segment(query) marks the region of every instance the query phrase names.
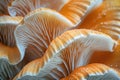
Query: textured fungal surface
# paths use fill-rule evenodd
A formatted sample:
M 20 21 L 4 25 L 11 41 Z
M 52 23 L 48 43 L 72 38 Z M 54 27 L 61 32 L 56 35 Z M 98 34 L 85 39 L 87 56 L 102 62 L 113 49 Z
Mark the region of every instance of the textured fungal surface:
M 66 18 L 57 12 L 53 10 L 44 8 L 40 8 L 42 9 L 38 9 L 29 13 L 29 14 L 24 17 L 24 21 L 21 25 L 16 28 L 15 35 L 17 43 L 17 45 L 20 51 L 24 58 L 24 54 L 25 56 L 27 61 L 31 61 L 32 60 L 43 56 L 44 54 L 44 53 L 48 47 L 48 46 L 53 39 L 64 32 L 65 31 L 73 27 L 73 24 Z M 26 56 L 25 54 L 26 51 Z
M 36 9 L 41 8 L 48 8 L 53 9 L 59 11 L 64 5 L 65 4 L 70 0 L 53 0 L 55 1 L 51 0 L 14 0 L 9 7 L 8 10 L 11 16 L 24 16 L 28 13 Z
M 86 14 L 88 14 L 91 10 L 92 9 L 93 9 L 95 5 L 101 2 L 102 0 L 97 1 L 99 0 L 71 0 L 64 6 L 63 7 L 60 11 L 60 13 L 66 17 L 73 23 L 74 23 L 75 27 L 77 25 L 81 22 L 82 22 L 82 21 L 84 18 Z
M 22 69 L 20 73 L 16 76 L 14 80 L 18 79 L 22 79 L 21 80 L 25 78 L 26 79 L 28 78 L 29 80 L 29 76 L 33 76 L 34 78 L 41 79 L 59 79 L 65 77 L 69 74 L 76 68 L 80 66 L 86 65 L 87 62 L 89 58 L 94 51 L 109 51 L 111 52 L 113 50 L 115 42 L 110 37 L 106 35 L 96 31 L 80 29 L 75 29 L 77 30 L 72 30 L 65 32 L 64 33 L 53 40 L 46 51 L 43 57 L 39 59 L 37 59 L 31 62 Z M 104 44 L 107 46 L 102 45 L 100 44 Z M 100 43 L 97 43 L 98 42 Z
M 105 1 L 99 6 L 97 6 L 99 7 L 95 9 L 89 14 L 88 15 L 85 19 L 81 25 L 79 25 L 79 28 L 84 28 L 96 30 L 104 33 L 109 35 L 112 38 L 117 41 L 117 45 L 115 50 L 114 50 L 113 54 L 109 54 L 109 52 L 106 53 L 108 54 L 101 54 L 101 52 L 97 52 L 99 53 L 94 55 L 91 57 L 90 63 L 94 62 L 98 62 L 106 64 L 112 67 L 120 68 L 120 63 L 119 65 L 120 59 L 118 59 L 120 56 L 119 57 L 120 53 L 120 40 L 119 42 L 120 38 L 120 2 L 119 0 L 115 0 L 111 2 L 112 1 L 107 0 L 103 0 Z M 109 58 L 106 58 L 107 57 Z
M 120 0 L 0 0 L 0 80 L 120 80 Z
M 14 31 L 17 25 L 21 22 L 23 18 L 21 17 L 15 17 L 5 16 L 1 16 L 0 19 L 0 77 L 4 80 L 8 80 L 6 79 L 12 78 L 16 75 L 19 70 L 19 68 L 15 65 L 19 62 L 20 58 L 20 54 L 18 48 L 17 48 L 15 39 L 14 35 Z
M 77 68 L 68 76 L 66 78 L 60 79 L 62 80 L 120 80 L 120 76 L 119 78 L 120 74 L 120 73 L 114 69 L 111 68 L 107 66 L 102 64 L 95 63 L 93 64 L 89 64 L 89 65 Z

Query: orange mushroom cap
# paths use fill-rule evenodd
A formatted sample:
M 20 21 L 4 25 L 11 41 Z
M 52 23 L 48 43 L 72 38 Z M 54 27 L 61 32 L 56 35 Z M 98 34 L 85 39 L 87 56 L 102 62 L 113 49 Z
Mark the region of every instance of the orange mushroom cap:
M 110 66 L 120 68 L 120 62 L 119 64 L 120 60 L 119 58 L 120 56 L 120 0 L 103 0 L 102 4 L 97 7 L 94 9 L 93 10 L 90 14 L 87 15 L 85 19 L 84 19 L 82 24 L 77 27 L 81 29 L 82 28 L 91 29 L 102 32 L 109 35 L 110 36 L 115 40 L 116 40 L 117 44 L 115 49 L 114 47 L 114 51 L 112 53 L 114 54 L 108 54 L 111 52 L 97 52 L 97 54 L 93 54 L 93 55 L 90 60 L 90 63 L 94 63 L 95 61 L 95 63 L 100 62 L 98 63 L 103 63 Z M 104 54 L 105 53 L 107 54 Z
M 74 27 L 75 27 L 80 24 L 81 24 L 84 19 L 89 12 L 91 12 L 91 10 L 97 6 L 98 6 L 98 2 L 99 4 L 103 1 L 101 0 L 70 0 L 68 3 L 63 6 L 63 8 L 61 8 L 60 13 L 70 20 L 74 25 Z
M 114 69 L 103 64 L 94 63 L 92 64 L 91 64 L 77 68 L 72 72 L 70 73 L 72 74 L 68 74 L 70 75 L 60 80 L 120 80 L 120 72 Z
M 29 61 L 27 62 L 34 60 L 34 59 L 42 57 L 44 54 L 44 53 L 48 47 L 51 41 L 56 37 L 65 31 L 71 29 L 73 26 L 73 24 L 66 18 L 57 12 L 53 10 L 45 8 L 39 8 L 41 9 L 37 9 L 31 12 L 27 15 L 24 18 L 24 19 L 23 23 L 18 26 L 15 31 L 15 36 L 17 44 L 18 47 L 22 56 L 21 61 L 24 58 L 25 60 L 23 61 Z M 25 58 L 23 57 L 25 56 Z
M 70 0 L 14 0 L 8 8 L 9 14 L 12 16 L 24 16 L 28 14 L 30 12 L 36 9 L 41 8 L 48 8 L 53 9 L 57 11 L 59 11 L 62 7 L 63 6 Z
M 16 64 L 19 62 L 20 58 L 20 54 L 18 48 L 16 46 L 16 42 L 14 36 L 14 31 L 17 25 L 22 21 L 22 17 L 15 17 L 5 16 L 1 16 L 0 19 L 0 79 L 2 80 L 6 80 L 10 79 L 15 76 L 18 71 L 19 71 L 19 66 L 18 68 Z
M 64 33 L 53 40 L 49 46 L 45 53 L 41 58 L 34 60 L 25 66 L 20 72 L 14 79 L 14 80 L 19 79 L 49 79 L 47 80 L 54 79 L 59 79 L 65 77 L 71 73 L 75 68 L 85 65 L 94 51 L 113 51 L 114 45 L 115 45 L 115 41 L 107 35 L 104 34 L 96 31 L 80 29 L 81 30 L 77 29 L 79 30 L 75 29 L 77 30 L 72 30 L 64 32 Z M 105 45 L 102 45 L 103 44 Z

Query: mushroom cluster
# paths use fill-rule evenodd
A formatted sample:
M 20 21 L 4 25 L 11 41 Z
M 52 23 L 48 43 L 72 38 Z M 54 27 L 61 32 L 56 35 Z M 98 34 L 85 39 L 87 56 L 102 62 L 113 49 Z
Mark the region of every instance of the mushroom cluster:
M 0 0 L 0 80 L 120 80 L 120 0 Z

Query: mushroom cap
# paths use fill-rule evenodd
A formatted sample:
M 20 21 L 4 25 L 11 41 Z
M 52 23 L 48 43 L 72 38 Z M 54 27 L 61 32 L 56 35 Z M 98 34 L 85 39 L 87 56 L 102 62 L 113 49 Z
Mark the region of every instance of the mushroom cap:
M 97 54 L 93 54 L 93 55 L 90 60 L 90 63 L 95 63 L 100 62 L 98 63 L 103 63 L 112 67 L 115 67 L 120 68 L 120 62 L 119 64 L 120 60 L 119 58 L 120 56 L 120 40 L 119 42 L 120 38 L 120 0 L 111 0 L 113 1 L 108 0 L 104 0 L 103 3 L 96 8 L 89 14 L 86 17 L 83 22 L 78 28 L 84 28 L 91 29 L 102 32 L 109 35 L 110 36 L 115 40 L 116 40 L 117 44 L 115 49 L 114 47 L 114 52 L 112 52 L 114 54 L 109 54 L 110 52 L 98 52 Z M 107 54 L 104 54 L 105 53 Z
M 99 0 L 70 0 L 67 4 L 62 7 L 64 8 L 61 8 L 60 13 L 66 17 L 73 23 L 75 27 L 79 24 L 81 24 L 82 21 L 89 12 L 96 6 L 98 5 L 95 5 L 99 3 L 100 4 L 102 0 L 97 1 Z
M 15 31 L 15 36 L 17 44 L 18 47 L 22 56 L 21 57 L 21 61 L 24 58 L 26 62 L 27 60 L 28 62 L 37 58 L 38 58 L 42 57 L 44 53 L 48 47 L 48 46 L 53 39 L 65 31 L 71 28 L 72 28 L 73 24 L 66 18 L 57 12 L 53 10 L 45 8 L 39 8 L 41 9 L 37 9 L 31 12 L 27 15 L 24 18 L 24 19 L 23 23 L 18 26 Z M 23 57 L 25 56 L 25 58 Z
M 31 79 L 49 79 L 47 80 L 54 79 L 59 79 L 65 77 L 69 74 L 76 68 L 80 66 L 82 66 L 86 64 L 88 59 L 90 58 L 91 54 L 95 51 L 112 51 L 114 47 L 115 43 L 115 42 L 112 38 L 107 35 L 104 34 L 100 32 L 90 30 L 82 29 L 74 29 L 76 30 L 72 30 L 64 32 L 64 33 L 53 40 L 49 46 L 45 53 L 41 58 L 34 60 L 25 66 L 24 67 L 20 72 L 14 79 L 14 80 L 18 79 L 22 79 L 21 80 L 30 78 Z
M 93 10 L 90 14 L 86 16 L 85 20 L 83 22 L 78 28 L 83 28 L 92 29 L 105 33 L 109 35 L 114 39 L 116 40 L 120 39 L 120 1 L 118 0 L 111 1 L 107 0 L 104 0 L 102 4 Z
M 15 17 L 5 16 L 1 16 L 0 19 L 0 46 L 1 44 L 0 49 L 0 53 L 1 57 L 0 55 L 1 58 L 3 54 L 4 56 L 3 57 L 7 56 L 6 57 L 6 59 L 9 59 L 7 60 L 11 62 L 10 63 L 14 64 L 20 59 L 17 57 L 21 57 L 17 55 L 20 55 L 18 50 L 16 46 L 16 42 L 14 36 L 14 31 L 17 25 L 21 22 L 23 18 L 21 17 Z M 13 56 L 13 54 L 15 55 L 17 56 Z
M 16 0 L 12 2 L 11 6 L 8 7 L 9 13 L 11 16 L 24 16 L 28 13 L 36 9 L 41 8 L 50 8 L 55 10 L 58 11 L 63 7 L 61 6 L 63 6 L 70 0 Z
M 120 80 L 120 72 L 119 72 L 116 70 L 103 64 L 94 63 L 92 64 L 88 64 L 88 65 L 77 68 L 72 72 L 70 73 L 72 74 L 68 74 L 70 75 L 60 80 Z
M 16 65 L 19 61 L 20 59 L 20 54 L 18 48 L 16 46 L 16 42 L 14 36 L 14 31 L 17 25 L 22 21 L 22 17 L 15 17 L 5 16 L 1 16 L 0 19 L 0 79 L 3 80 L 7 80 L 15 76 L 18 71 L 19 71 Z
M 107 65 L 111 67 L 120 69 L 120 40 L 116 42 L 118 42 L 118 43 L 114 49 L 114 51 L 112 52 L 97 52 L 92 55 L 89 61 L 89 63 L 102 63 Z M 97 54 L 96 55 L 96 53 L 97 53 Z M 110 54 L 111 53 L 113 54 Z

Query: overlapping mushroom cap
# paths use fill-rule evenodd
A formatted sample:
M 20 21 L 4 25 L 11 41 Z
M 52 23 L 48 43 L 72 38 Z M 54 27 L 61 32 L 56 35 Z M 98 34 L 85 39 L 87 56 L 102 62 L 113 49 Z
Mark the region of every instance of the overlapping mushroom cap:
M 51 0 L 16 0 L 12 2 L 8 9 L 11 16 L 24 16 L 30 12 L 36 9 L 41 8 L 48 8 L 53 9 L 59 11 L 62 7 L 63 5 L 64 7 L 64 3 L 65 4 L 70 0 L 53 0 L 55 1 Z
M 83 28 L 92 29 L 105 33 L 109 35 L 114 39 L 116 40 L 120 39 L 120 27 L 119 29 L 120 25 L 120 13 L 119 15 L 120 11 L 120 1 L 118 0 L 111 1 L 107 0 L 104 0 L 102 4 L 102 6 L 101 4 L 98 8 L 94 9 L 93 10 L 85 19 L 81 25 L 80 24 L 79 28 Z
M 18 60 L 19 59 L 18 57 L 17 59 L 17 55 L 19 55 L 19 53 L 16 53 L 16 54 L 11 52 L 17 52 L 18 51 L 16 47 L 15 49 L 16 45 L 16 42 L 14 36 L 14 31 L 17 25 L 22 21 L 22 17 L 13 17 L 7 16 L 3 16 L 1 17 L 0 18 L 0 46 L 1 44 L 0 49 L 0 53 L 1 51 L 0 56 L 1 54 L 0 58 L 1 57 L 8 59 L 9 62 L 10 60 L 10 63 L 16 64 L 16 61 L 13 60 L 16 59 Z M 16 57 L 14 56 L 13 55 L 13 54 L 16 55 L 16 56 Z M 9 53 L 10 51 L 11 53 Z
M 17 67 L 13 66 L 13 65 L 17 64 L 20 59 L 20 54 L 18 48 L 16 46 L 16 42 L 14 36 L 14 31 L 17 25 L 22 21 L 22 17 L 15 17 L 5 16 L 1 16 L 0 19 L 0 77 L 1 77 L 5 80 L 4 78 L 10 78 L 14 76 L 15 76 L 16 72 L 18 72 L 17 69 Z M 13 71 L 16 70 L 15 72 Z
M 115 40 L 116 40 L 118 45 L 117 46 L 113 53 L 115 54 L 109 54 L 109 52 L 106 53 L 105 51 L 106 54 L 101 54 L 101 52 L 97 53 L 99 54 L 94 54 L 91 58 L 91 59 L 90 63 L 94 62 L 98 62 L 106 64 L 110 66 L 120 68 L 119 65 L 120 67 L 119 61 L 120 63 L 120 58 L 119 60 L 120 54 L 120 40 L 119 42 L 120 38 L 120 1 L 118 0 L 111 1 L 109 0 L 104 0 L 102 4 L 102 5 L 99 6 L 95 9 L 89 14 L 88 15 L 83 22 L 78 28 L 84 28 L 96 30 L 104 33 L 109 35 L 110 36 Z M 109 58 L 106 58 L 107 57 Z
M 0 19 L 0 26 L 2 26 L 0 29 L 0 79 L 5 80 L 12 79 L 16 75 L 15 79 L 13 80 L 20 79 L 24 80 L 29 79 L 33 80 L 40 79 L 46 80 L 59 79 L 67 80 L 72 79 L 81 79 L 81 80 L 85 79 L 89 80 L 90 79 L 94 80 L 99 79 L 108 79 L 119 80 L 119 72 L 111 68 L 101 64 L 93 64 L 86 66 L 82 66 L 90 63 L 94 63 L 94 62 L 107 64 L 112 67 L 116 67 L 120 69 L 119 59 L 120 55 L 120 20 L 119 16 L 120 10 L 120 0 L 114 0 L 113 1 L 107 0 L 4 0 L 0 0 L 0 16 L 4 16 Z M 86 28 L 88 29 L 74 30 L 69 30 L 76 28 Z M 17 16 L 24 16 L 24 19 L 18 18 Z M 16 16 L 16 17 L 5 16 L 2 15 L 7 15 Z M 15 27 L 7 27 L 11 25 Z M 3 26 L 7 26 L 4 29 Z M 92 70 L 94 67 L 96 70 Z M 19 26 L 16 28 L 17 24 Z M 15 34 L 15 39 L 13 38 Z M 17 47 L 15 46 L 17 42 Z M 90 56 L 94 53 L 92 57 Z M 21 70 L 22 66 L 24 68 Z M 18 75 L 15 74 L 18 73 Z
M 107 66 L 102 64 L 94 63 L 92 64 L 88 64 L 90 65 L 80 67 L 74 70 L 70 75 L 65 78 L 61 79 L 62 80 L 120 80 L 120 72 L 118 72 L 118 71 Z
M 96 1 L 98 0 L 53 0 L 55 1 L 49 0 L 15 0 L 14 2 L 13 0 L 11 7 L 10 5 L 8 9 L 11 16 L 24 16 L 28 14 L 29 12 L 39 8 L 48 8 L 53 9 L 58 11 L 64 16 L 70 20 L 74 25 L 75 26 L 77 25 L 84 19 L 85 15 L 89 13 L 92 9 L 92 7 L 93 9 L 95 5 L 96 7 L 98 3 L 99 5 L 102 1 L 103 0 Z
M 63 7 L 60 11 L 60 13 L 69 19 L 75 26 L 75 27 L 80 24 L 85 17 L 94 7 L 99 6 L 96 4 L 101 4 L 102 0 L 97 1 L 99 0 L 71 0 L 64 6 Z
M 77 29 L 79 30 L 71 30 L 64 33 L 58 37 L 53 40 L 46 51 L 42 58 L 38 59 L 35 60 L 26 65 L 14 79 L 14 80 L 19 79 L 23 80 L 24 79 L 46 79 L 44 80 L 48 79 L 48 80 L 52 79 L 59 80 L 61 78 L 65 77 L 71 73 L 74 69 L 80 66 L 82 66 L 86 64 L 89 59 L 91 55 L 94 51 L 113 51 L 113 49 L 115 45 L 115 41 L 111 38 L 108 36 L 102 33 L 96 31 L 80 29 L 81 30 Z M 28 77 L 32 76 L 31 77 L 31 78 Z M 104 44 L 106 45 L 101 45 Z
M 17 40 L 17 45 L 21 53 L 23 59 L 24 55 L 25 55 L 25 60 L 30 61 L 34 59 L 39 58 L 44 55 L 44 53 L 48 47 L 48 46 L 50 43 L 54 38 L 62 33 L 67 30 L 73 27 L 73 24 L 66 18 L 57 12 L 53 10 L 44 8 L 40 8 L 42 9 L 38 9 L 29 13 L 29 14 L 24 17 L 24 20 L 22 24 L 18 26 L 15 32 L 16 42 Z M 26 55 L 24 54 L 26 53 Z

